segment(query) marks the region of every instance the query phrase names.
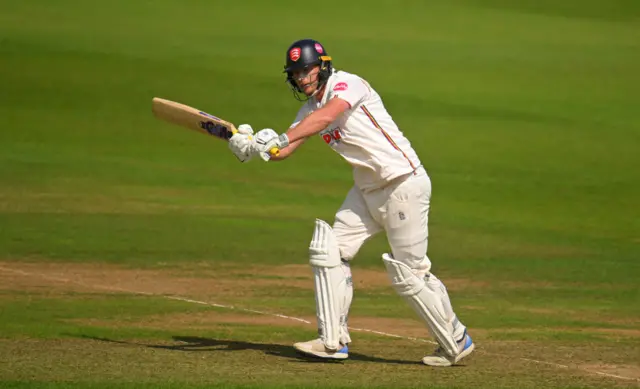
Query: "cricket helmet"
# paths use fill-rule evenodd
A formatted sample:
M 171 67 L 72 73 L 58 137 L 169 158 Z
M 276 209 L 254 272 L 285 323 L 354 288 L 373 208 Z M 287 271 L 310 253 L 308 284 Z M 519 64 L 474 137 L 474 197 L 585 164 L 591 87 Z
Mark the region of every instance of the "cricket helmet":
M 319 90 L 327 81 L 332 72 L 332 58 L 328 56 L 323 45 L 317 41 L 312 39 L 303 39 L 295 42 L 288 48 L 286 55 L 286 59 L 284 71 L 287 75 L 287 81 L 294 92 L 294 95 L 300 100 L 298 93 L 304 92 L 298 86 L 293 77 L 293 71 L 310 68 L 317 65 L 321 66 L 318 75 L 318 82 L 317 89 Z

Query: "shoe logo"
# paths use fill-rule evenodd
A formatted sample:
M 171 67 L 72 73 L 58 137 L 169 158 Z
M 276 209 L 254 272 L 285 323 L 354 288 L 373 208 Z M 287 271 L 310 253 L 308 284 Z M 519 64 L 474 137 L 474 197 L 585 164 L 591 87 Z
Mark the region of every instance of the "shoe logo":
M 400 220 L 402 221 L 406 219 L 406 217 L 404 213 L 403 212 L 399 212 L 399 214 L 398 215 Z

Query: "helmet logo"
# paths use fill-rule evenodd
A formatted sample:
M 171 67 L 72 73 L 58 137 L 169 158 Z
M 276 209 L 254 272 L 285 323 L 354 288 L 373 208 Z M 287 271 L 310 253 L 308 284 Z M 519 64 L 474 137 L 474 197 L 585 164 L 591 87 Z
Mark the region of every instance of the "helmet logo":
M 324 50 L 321 44 L 319 43 L 315 43 L 315 50 L 320 54 L 321 54 L 325 51 Z
M 344 91 L 348 89 L 348 84 L 345 82 L 339 82 L 333 87 L 333 91 Z
M 294 48 L 289 51 L 289 56 L 292 61 L 298 61 L 301 55 L 301 49 L 297 47 Z

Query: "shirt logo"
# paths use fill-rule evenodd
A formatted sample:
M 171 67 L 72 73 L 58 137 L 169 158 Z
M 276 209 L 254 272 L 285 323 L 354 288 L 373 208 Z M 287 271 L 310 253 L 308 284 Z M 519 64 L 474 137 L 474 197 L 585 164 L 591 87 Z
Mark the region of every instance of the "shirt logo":
M 342 138 L 342 131 L 340 127 L 335 127 L 335 128 L 325 131 L 321 132 L 320 134 L 323 139 L 327 144 L 331 145 L 337 142 L 341 142 Z
M 348 89 L 348 84 L 345 82 L 339 82 L 333 87 L 333 91 L 344 91 Z

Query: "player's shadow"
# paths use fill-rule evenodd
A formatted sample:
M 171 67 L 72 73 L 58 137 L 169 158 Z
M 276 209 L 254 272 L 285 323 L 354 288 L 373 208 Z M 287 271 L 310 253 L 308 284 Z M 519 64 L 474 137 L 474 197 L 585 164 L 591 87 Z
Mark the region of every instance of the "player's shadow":
M 290 359 L 297 362 L 308 363 L 341 363 L 341 361 L 329 360 L 305 356 L 295 351 L 292 346 L 287 345 L 264 343 L 255 343 L 243 341 L 223 340 L 190 336 L 172 336 L 173 340 L 182 343 L 174 345 L 154 344 L 149 344 L 104 338 L 87 336 L 81 336 L 84 338 L 99 341 L 152 348 L 186 352 L 228 352 L 250 350 L 256 350 L 272 356 Z M 355 361 L 372 362 L 394 364 L 419 364 L 418 362 L 403 360 L 380 358 L 349 351 L 349 360 Z

